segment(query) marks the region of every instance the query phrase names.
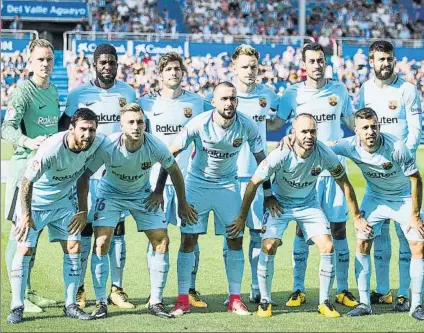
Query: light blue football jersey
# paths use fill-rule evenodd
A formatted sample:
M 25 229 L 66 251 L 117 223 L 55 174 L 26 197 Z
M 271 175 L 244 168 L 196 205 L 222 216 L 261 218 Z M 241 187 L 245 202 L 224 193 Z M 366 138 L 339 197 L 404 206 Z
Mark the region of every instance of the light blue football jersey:
M 232 186 L 237 182 L 237 159 L 242 147 L 243 143 L 247 142 L 253 154 L 258 153 L 264 150 L 264 146 L 263 141 L 254 122 L 246 116 L 237 112 L 233 124 L 226 129 L 223 129 L 214 122 L 214 116 L 215 110 L 202 113 L 189 122 L 179 134 L 176 138 L 173 144 L 182 149 L 187 149 L 193 141 L 195 148 L 189 169 L 187 178 L 187 182 L 196 182 L 200 187 L 207 188 L 216 188 Z
M 278 109 L 279 98 L 271 88 L 263 84 L 257 84 L 255 89 L 248 93 L 237 91 L 238 103 L 237 111 L 251 118 L 257 125 L 258 130 L 262 138 L 264 146 L 264 151 L 267 152 L 266 139 L 266 118 L 270 109 L 274 110 Z M 244 143 L 237 162 L 238 168 L 238 177 L 251 177 L 254 173 L 257 167 L 256 161 L 247 143 Z M 205 97 L 206 105 L 208 105 L 213 97 L 213 93 L 211 92 Z
M 144 133 L 144 142 L 140 149 L 134 152 L 127 151 L 123 142 L 123 133 L 113 133 L 106 138 L 100 147 L 93 162 L 89 165 L 89 169 L 94 172 L 104 163 L 106 169 L 106 173 L 101 179 L 97 188 L 97 194 L 111 198 L 118 197 L 124 197 L 130 199 L 135 199 L 139 198 L 139 192 L 145 190 L 149 192 L 151 188 L 149 178 L 152 167 L 156 162 L 166 169 L 173 164 L 175 160 L 165 144 L 159 139 L 154 137 L 148 133 Z
M 415 155 L 422 135 L 422 110 L 420 98 L 416 86 L 406 81 L 399 77 L 397 77 L 390 85 L 383 88 L 379 88 L 373 79 L 368 80 L 361 86 L 360 93 L 360 100 L 359 104 L 360 108 L 366 107 L 370 107 L 377 113 L 381 127 L 381 132 L 388 133 L 404 141 L 406 145 Z
M 281 150 L 276 148 L 258 167 L 254 175 L 263 180 L 268 180 L 274 173 L 275 175 L 272 185 L 272 190 L 283 204 L 289 206 L 300 206 L 307 205 L 317 200 L 316 195 L 316 186 L 317 178 L 323 170 L 328 170 L 336 180 L 345 174 L 345 170 L 338 158 L 324 143 L 317 141 L 315 148 L 311 155 L 304 159 L 298 156 L 295 152 L 285 148 Z
M 337 154 L 350 158 L 361 170 L 366 180 L 366 194 L 371 195 L 390 200 L 395 198 L 410 197 L 411 193 L 411 185 L 408 177 L 418 171 L 415 159 L 412 154 L 403 142 L 397 138 L 389 134 L 381 133 L 381 145 L 379 149 L 371 155 L 363 149 L 357 136 L 343 139 L 335 142 L 331 149 Z
M 74 200 L 72 189 L 78 179 L 84 172 L 87 166 L 94 158 L 94 154 L 104 139 L 104 135 L 97 134 L 92 145 L 87 151 L 83 151 L 76 153 L 69 150 L 66 139 L 68 134 L 68 131 L 55 134 L 44 141 L 32 159 L 28 163 L 24 177 L 35 184 L 33 185 L 32 208 L 35 210 L 54 210 L 69 206 L 69 200 Z
M 204 110 L 203 99 L 197 94 L 183 90 L 183 92 L 179 97 L 172 99 L 159 95 L 155 97 L 144 95 L 138 102 L 144 111 L 148 122 L 148 131 L 154 136 L 159 139 L 167 146 L 172 143 L 176 136 L 188 122 Z M 179 154 L 176 159 L 184 178 L 186 175 L 191 153 L 191 149 L 187 149 Z M 152 169 L 150 178 L 151 184 L 156 184 L 160 169 L 160 164 L 155 164 Z M 172 184 L 171 180 L 168 176 L 167 183 Z

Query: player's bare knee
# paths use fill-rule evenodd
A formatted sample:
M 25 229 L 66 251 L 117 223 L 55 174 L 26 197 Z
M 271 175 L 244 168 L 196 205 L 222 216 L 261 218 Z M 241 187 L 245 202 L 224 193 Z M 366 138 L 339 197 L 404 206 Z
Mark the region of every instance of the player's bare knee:
M 270 255 L 275 255 L 278 247 L 280 243 L 280 240 L 278 239 L 265 239 L 262 243 L 262 250 L 265 254 Z
M 346 222 L 334 223 L 331 222 L 330 225 L 332 236 L 333 238 L 337 240 L 341 240 L 346 238 Z
M 153 245 L 154 251 L 157 253 L 164 253 L 168 251 L 169 245 L 169 239 L 167 235 L 166 235 L 160 239 L 154 244 Z
M 332 241 L 329 240 L 324 242 L 319 246 L 319 250 L 321 254 L 330 254 L 334 252 L 334 247 Z
M 198 234 L 188 234 L 182 233 L 181 236 L 181 240 L 180 251 L 185 252 L 193 252 L 194 250 L 194 248 L 197 243 L 198 238 Z
M 17 249 L 17 253 L 22 256 L 32 256 L 34 251 L 34 248 L 23 246 L 19 246 Z
M 409 244 L 411 252 L 412 258 L 417 259 L 424 259 L 424 242 L 422 241 L 409 241 Z
M 357 239 L 356 246 L 356 252 L 358 253 L 365 254 L 369 255 L 371 250 L 372 243 L 372 239 L 370 240 Z
M 65 254 L 76 254 L 80 253 L 81 249 L 81 243 L 78 241 L 67 241 L 63 243 L 62 242 L 62 246 Z
M 232 250 L 237 251 L 241 250 L 243 245 L 243 237 L 239 237 L 237 238 L 227 238 L 227 240 L 228 248 Z

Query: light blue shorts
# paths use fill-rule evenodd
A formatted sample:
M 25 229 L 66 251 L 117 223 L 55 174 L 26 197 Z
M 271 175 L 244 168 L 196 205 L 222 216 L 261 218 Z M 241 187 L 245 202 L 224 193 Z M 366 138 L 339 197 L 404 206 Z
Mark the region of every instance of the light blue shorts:
M 217 189 L 201 188 L 196 184 L 192 184 L 188 183 L 186 186 L 186 192 L 187 202 L 196 208 L 198 215 L 198 219 L 197 224 L 190 225 L 182 221 L 181 228 L 181 233 L 194 234 L 206 234 L 208 225 L 209 214 L 212 210 L 214 213 L 214 220 L 215 234 L 225 236 L 227 235 L 226 226 L 232 224 L 240 211 L 241 205 L 240 187 L 238 183 L 231 187 L 222 187 Z M 240 232 L 236 237 L 240 237 L 244 234 Z
M 71 201 L 69 206 L 55 210 L 32 210 L 32 216 L 35 224 L 36 230 L 32 229 L 29 230 L 27 240 L 24 242 L 19 242 L 17 246 L 23 246 L 31 248 L 36 248 L 38 237 L 39 232 L 46 226 L 48 227 L 49 242 L 66 241 L 80 241 L 80 233 L 73 235 L 69 234 L 68 229 L 69 222 L 76 212 L 76 207 Z M 19 214 L 18 219 L 19 221 Z
M 412 228 L 407 232 L 408 226 L 412 211 L 412 198 L 401 198 L 393 200 L 382 199 L 375 196 L 365 195 L 362 202 L 361 209 L 361 214 L 373 227 L 373 231 L 374 237 L 381 235 L 381 227 L 387 219 L 391 219 L 398 223 L 403 231 L 407 240 L 412 241 L 424 241 L 423 237 Z M 357 238 L 362 239 L 371 239 L 358 231 Z M 424 214 L 421 210 L 421 218 L 424 218 Z
M 343 192 L 341 188 L 337 184 L 333 177 L 329 176 L 322 176 L 318 177 L 316 185 L 317 195 L 318 201 L 328 220 L 329 221 L 335 223 L 341 222 L 345 222 L 349 219 L 348 212 L 348 206 Z
M 134 199 L 111 197 L 112 196 L 102 194 L 102 198 L 99 194 L 96 200 L 94 218 L 93 223 L 93 227 L 110 227 L 115 228 L 120 219 L 121 215 L 123 211 L 129 211 L 130 215 L 132 215 L 136 222 L 138 231 L 140 232 L 149 230 L 162 229 L 167 229 L 167 224 L 163 210 L 160 208 L 156 213 L 152 211 L 149 213 L 145 207 L 144 201 L 147 196 L 140 194 L 140 198 Z
M 96 203 L 97 197 L 97 187 L 99 183 L 100 179 L 90 179 L 89 181 L 89 185 L 88 206 L 88 211 L 89 209 L 88 219 L 87 223 L 92 223 L 94 219 L 95 209 L 93 203 Z M 123 211 L 120 215 L 119 222 L 125 221 L 125 217 L 129 216 L 129 212 L 127 211 Z
M 330 224 L 319 204 L 316 202 L 309 206 L 299 207 L 284 207 L 284 212 L 280 217 L 276 216 L 273 218 L 268 210 L 266 210 L 263 219 L 262 236 L 262 240 L 272 238 L 281 239 L 290 221 L 295 220 L 301 229 L 306 241 L 314 237 L 322 235 L 331 235 Z
M 253 201 L 248 215 L 246 224 L 249 229 L 256 230 L 262 230 L 262 221 L 264 213 L 264 196 L 263 187 L 259 186 L 256 193 L 255 197 Z M 251 178 L 247 177 L 242 177 L 244 178 L 239 178 L 239 182 L 241 191 L 241 197 L 242 201 L 248 184 Z

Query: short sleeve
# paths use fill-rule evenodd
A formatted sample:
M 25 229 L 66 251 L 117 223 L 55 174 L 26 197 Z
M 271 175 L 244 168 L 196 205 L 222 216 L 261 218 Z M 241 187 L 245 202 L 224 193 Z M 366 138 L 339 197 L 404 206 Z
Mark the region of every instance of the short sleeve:
M 290 89 L 288 89 L 280 98 L 278 107 L 276 115 L 281 119 L 286 121 L 289 119 L 292 112 L 295 111 L 293 105 L 294 105 L 293 100 L 295 97 L 294 91 Z
M 79 88 L 76 88 L 69 93 L 66 103 L 65 111 L 64 112 L 67 116 L 72 117 L 72 116 L 76 111 L 78 108 L 78 95 L 77 90 L 78 92 Z
M 264 150 L 264 144 L 261 136 L 256 125 L 249 119 L 248 126 L 248 142 L 250 149 L 252 153 L 258 153 Z
M 26 169 L 24 175 L 25 178 L 31 182 L 35 182 L 40 179 L 47 169 L 49 169 L 52 161 L 54 157 L 49 153 L 49 149 L 46 148 L 46 145 L 43 145 L 32 158 L 28 161 Z
M 285 148 L 282 150 L 276 149 L 273 151 L 260 163 L 255 172 L 254 175 L 262 181 L 268 180 L 275 172 L 281 168 L 281 166 L 284 162 L 285 157 L 289 154 L 289 150 Z
M 393 155 L 393 160 L 398 163 L 401 168 L 404 175 L 409 177 L 417 172 L 418 172 L 418 165 L 417 167 L 416 161 L 414 157 L 410 151 L 402 141 L 397 141 L 394 148 Z

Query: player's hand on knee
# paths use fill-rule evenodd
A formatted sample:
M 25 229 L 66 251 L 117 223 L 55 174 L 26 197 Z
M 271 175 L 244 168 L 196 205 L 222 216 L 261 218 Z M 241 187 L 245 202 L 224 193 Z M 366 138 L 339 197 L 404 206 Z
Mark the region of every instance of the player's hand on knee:
M 232 224 L 226 226 L 228 238 L 235 238 L 239 233 L 244 231 L 246 222 L 246 219 L 239 216 L 237 216 L 235 220 L 234 220 Z
M 70 222 L 68 226 L 68 232 L 73 235 L 78 233 L 82 231 L 84 228 L 87 222 L 87 213 L 86 211 L 82 211 L 77 213 L 72 217 Z
M 408 227 L 406 232 L 410 232 L 409 231 L 411 228 L 415 230 L 416 230 L 417 233 L 423 237 L 424 237 L 424 226 L 423 221 L 420 216 L 412 216 L 409 222 Z
M 198 218 L 198 214 L 194 207 L 186 202 L 184 203 L 180 203 L 178 206 L 178 214 L 181 219 L 186 223 L 190 224 L 190 225 L 198 223 L 197 222 Z
M 284 208 L 274 195 L 269 196 L 264 198 L 264 205 L 265 211 L 267 208 L 270 212 L 272 217 L 275 218 L 276 216 L 280 217 L 283 212 L 284 214 Z
M 368 222 L 365 218 L 361 217 L 356 217 L 358 218 L 354 218 L 354 226 L 356 231 L 362 233 L 369 238 L 372 238 L 374 234 L 373 233 L 373 228 Z
M 279 147 L 281 151 L 284 148 L 288 148 L 289 150 L 293 150 L 294 142 L 295 142 L 295 138 L 294 134 L 289 134 L 281 139 L 277 145 L 277 149 Z
M 144 200 L 145 206 L 146 204 L 146 208 L 149 212 L 153 211 L 156 213 L 160 206 L 164 211 L 164 201 L 162 193 L 160 193 L 152 192 L 150 196 Z
M 35 225 L 32 216 L 24 216 L 19 219 L 15 226 L 15 232 L 16 238 L 18 242 L 25 242 L 27 239 L 28 233 L 30 228 L 33 228 L 35 231 Z

